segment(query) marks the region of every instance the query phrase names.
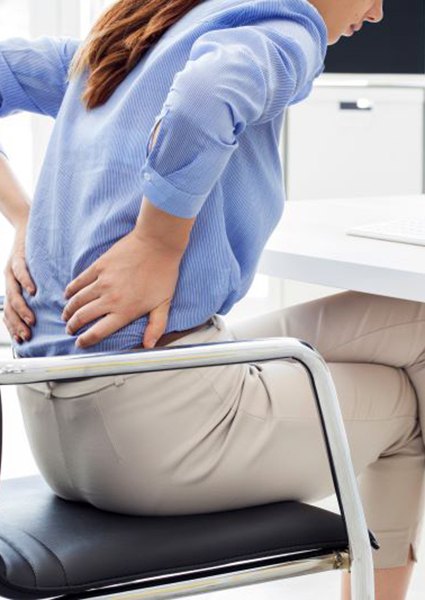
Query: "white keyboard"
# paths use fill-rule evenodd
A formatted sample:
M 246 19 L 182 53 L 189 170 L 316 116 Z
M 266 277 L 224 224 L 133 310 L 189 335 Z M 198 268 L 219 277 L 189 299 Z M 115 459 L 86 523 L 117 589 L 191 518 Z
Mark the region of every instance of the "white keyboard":
M 425 246 L 425 218 L 421 218 L 405 217 L 392 220 L 355 226 L 350 228 L 345 232 L 350 235 L 378 239 Z

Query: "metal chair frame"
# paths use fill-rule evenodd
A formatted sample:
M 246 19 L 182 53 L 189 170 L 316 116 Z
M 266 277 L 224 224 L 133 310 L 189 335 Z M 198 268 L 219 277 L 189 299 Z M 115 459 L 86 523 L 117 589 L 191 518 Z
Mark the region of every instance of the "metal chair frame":
M 0 362 L 0 386 L 68 379 L 116 375 L 246 363 L 257 361 L 286 360 L 298 362 L 304 367 L 309 379 L 317 407 L 340 511 L 347 531 L 349 546 L 347 553 L 333 553 L 301 560 L 282 560 L 282 564 L 268 564 L 250 566 L 248 561 L 229 564 L 229 573 L 218 575 L 196 576 L 196 572 L 186 574 L 187 579 L 164 584 L 162 580 L 157 586 L 154 580 L 143 579 L 132 583 L 131 589 L 139 585 L 140 593 L 130 591 L 123 593 L 123 588 L 118 586 L 120 598 L 145 598 L 150 600 L 175 598 L 286 578 L 291 576 L 335 569 L 346 569 L 351 571 L 352 600 L 374 600 L 374 583 L 371 541 L 360 498 L 334 382 L 324 359 L 308 342 L 292 337 L 274 337 L 251 340 L 231 341 L 127 351 L 78 354 L 63 356 L 28 358 L 16 358 Z M 113 587 L 108 587 L 107 592 L 102 598 L 116 597 Z M 101 589 L 92 594 L 99 596 Z M 0 296 L 0 311 L 3 304 Z

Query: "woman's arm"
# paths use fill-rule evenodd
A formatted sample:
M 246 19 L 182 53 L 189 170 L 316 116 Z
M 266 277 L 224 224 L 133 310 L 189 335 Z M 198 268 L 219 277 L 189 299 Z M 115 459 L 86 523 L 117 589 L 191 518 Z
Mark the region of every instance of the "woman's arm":
M 16 230 L 26 225 L 28 218 L 30 207 L 30 200 L 11 168 L 8 161 L 0 146 L 0 211 L 8 220 Z
M 63 100 L 68 84 L 67 76 L 69 65 L 80 43 L 78 39 L 63 36 L 59 37 L 41 36 L 32 40 L 19 37 L 13 37 L 0 41 L 0 118 L 21 111 L 26 111 L 56 117 Z
M 15 238 L 12 250 L 4 272 L 6 284 L 6 300 L 4 312 L 4 322 L 10 334 L 18 342 L 29 339 L 31 335 L 31 327 L 35 322 L 35 316 L 26 303 L 22 295 L 22 288 L 24 288 L 31 294 L 35 293 L 36 287 L 27 269 L 25 257 L 25 236 L 30 207 L 30 201 L 25 191 L 20 184 L 9 164 L 8 160 L 0 146 L 0 212 L 5 216 L 15 229 Z
M 268 19 L 261 18 L 257 24 L 211 31 L 200 36 L 193 45 L 185 68 L 177 74 L 147 141 L 142 207 L 135 228 L 68 285 L 64 297 L 70 299 L 63 311 L 68 333 L 73 334 L 96 319 L 96 323 L 77 337 L 77 346 L 91 346 L 141 316 L 150 315 L 143 342 L 145 347 L 152 347 L 157 337 L 165 331 L 169 310 L 177 282 L 180 262 L 188 242 L 193 223 L 203 204 L 238 145 L 238 138 L 247 126 L 267 122 L 282 112 L 290 104 L 304 97 L 312 86 L 312 81 L 322 70 L 327 41 L 326 30 L 323 20 L 311 5 L 299 3 L 299 13 L 287 14 L 285 6 L 275 5 Z

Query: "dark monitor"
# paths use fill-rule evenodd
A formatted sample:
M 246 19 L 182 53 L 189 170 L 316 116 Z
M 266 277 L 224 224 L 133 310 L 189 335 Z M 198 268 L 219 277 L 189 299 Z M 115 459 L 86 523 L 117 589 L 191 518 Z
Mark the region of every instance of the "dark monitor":
M 425 0 L 384 0 L 384 20 L 378 24 L 365 23 L 362 30 L 349 38 L 343 38 L 336 44 L 328 48 L 325 72 L 332 73 L 425 74 Z

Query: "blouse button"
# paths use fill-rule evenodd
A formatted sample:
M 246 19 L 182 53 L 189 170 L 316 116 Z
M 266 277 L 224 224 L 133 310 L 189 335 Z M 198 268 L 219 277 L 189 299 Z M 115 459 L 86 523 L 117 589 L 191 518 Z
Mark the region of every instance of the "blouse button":
M 147 173 L 144 174 L 144 179 L 147 180 L 151 181 L 150 180 L 152 179 L 151 174 Z

